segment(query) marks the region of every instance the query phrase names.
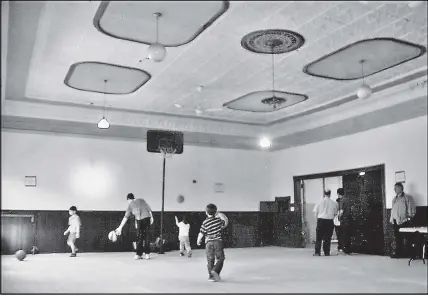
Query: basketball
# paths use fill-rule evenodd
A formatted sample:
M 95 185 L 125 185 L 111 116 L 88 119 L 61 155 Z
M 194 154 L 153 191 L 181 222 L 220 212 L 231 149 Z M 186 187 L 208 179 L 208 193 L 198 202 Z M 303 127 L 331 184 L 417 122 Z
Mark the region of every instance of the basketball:
M 22 250 L 18 250 L 15 254 L 16 258 L 20 261 L 23 261 L 26 257 L 26 252 Z
M 110 241 L 115 242 L 117 241 L 117 236 L 115 231 L 114 230 L 112 231 L 108 234 L 108 237 Z
M 183 203 L 184 201 L 185 200 L 183 195 L 178 195 L 177 200 L 178 203 Z

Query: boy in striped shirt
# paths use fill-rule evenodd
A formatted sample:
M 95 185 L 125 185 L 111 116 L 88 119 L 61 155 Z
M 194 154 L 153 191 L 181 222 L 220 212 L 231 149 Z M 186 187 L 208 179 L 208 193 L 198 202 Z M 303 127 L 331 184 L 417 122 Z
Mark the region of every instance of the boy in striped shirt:
M 202 239 L 205 235 L 205 240 L 207 260 L 207 264 L 209 276 L 209 281 L 214 281 L 216 282 L 220 280 L 220 273 L 223 267 L 224 262 L 225 258 L 224 251 L 224 244 L 222 238 L 222 230 L 227 227 L 228 223 L 227 217 L 223 214 L 217 212 L 217 207 L 213 204 L 209 204 L 206 208 L 207 217 L 202 224 L 198 237 L 197 242 L 198 246 L 200 246 L 202 242 Z

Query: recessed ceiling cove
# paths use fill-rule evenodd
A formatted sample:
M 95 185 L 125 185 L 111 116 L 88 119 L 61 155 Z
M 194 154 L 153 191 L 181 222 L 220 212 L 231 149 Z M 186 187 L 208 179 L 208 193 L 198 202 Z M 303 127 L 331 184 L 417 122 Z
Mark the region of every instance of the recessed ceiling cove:
M 279 91 L 265 90 L 267 91 L 258 91 L 247 94 L 229 102 L 225 103 L 224 106 L 230 109 L 242 111 L 259 112 L 272 112 L 277 111 L 304 101 L 308 99 L 307 95 L 302 94 Z
M 152 44 L 157 41 L 167 47 L 177 47 L 188 43 L 192 41 L 219 18 L 229 8 L 229 1 L 102 1 L 93 20 L 95 27 L 101 32 L 109 36 L 116 38 L 146 44 Z M 161 13 L 162 17 L 159 20 L 159 35 L 157 40 L 156 36 L 156 19 L 153 13 Z
M 255 53 L 268 54 L 279 54 L 293 51 L 298 49 L 304 44 L 305 40 L 303 36 L 295 32 L 289 30 L 277 29 L 269 29 L 265 30 L 260 30 L 252 32 L 244 36 L 241 41 L 241 46 L 246 49 Z
M 73 64 L 70 68 L 65 78 L 64 83 L 68 86 L 75 89 L 83 91 L 120 95 L 133 93 L 143 85 L 151 78 L 150 74 L 140 69 L 132 68 L 123 66 L 104 63 L 87 61 Z
M 343 47 L 308 64 L 303 68 L 303 72 L 309 75 L 328 79 L 341 80 L 351 80 L 360 79 L 380 72 L 404 63 L 422 56 L 426 51 L 425 47 L 420 45 L 393 38 L 375 38 L 369 39 L 361 40 Z

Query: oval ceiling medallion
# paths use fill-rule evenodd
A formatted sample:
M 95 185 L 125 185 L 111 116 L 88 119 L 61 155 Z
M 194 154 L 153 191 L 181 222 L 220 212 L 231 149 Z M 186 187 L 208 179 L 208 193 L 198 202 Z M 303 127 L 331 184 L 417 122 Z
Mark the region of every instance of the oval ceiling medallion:
M 244 36 L 241 41 L 241 46 L 248 50 L 256 53 L 267 54 L 279 54 L 293 51 L 299 48 L 304 44 L 305 40 L 303 36 L 298 33 L 289 30 L 277 29 L 269 29 L 265 30 L 260 30 L 252 32 Z

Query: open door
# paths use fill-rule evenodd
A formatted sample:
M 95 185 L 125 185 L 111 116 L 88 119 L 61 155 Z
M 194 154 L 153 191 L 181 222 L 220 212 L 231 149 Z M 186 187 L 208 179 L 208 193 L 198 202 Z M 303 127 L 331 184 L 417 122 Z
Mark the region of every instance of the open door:
M 357 173 L 347 174 L 343 176 L 343 183 L 346 196 L 350 199 L 352 220 L 351 225 L 351 238 L 352 252 L 358 253 L 378 255 L 384 255 L 384 217 L 382 173 L 381 168 L 367 172 L 362 176 Z

